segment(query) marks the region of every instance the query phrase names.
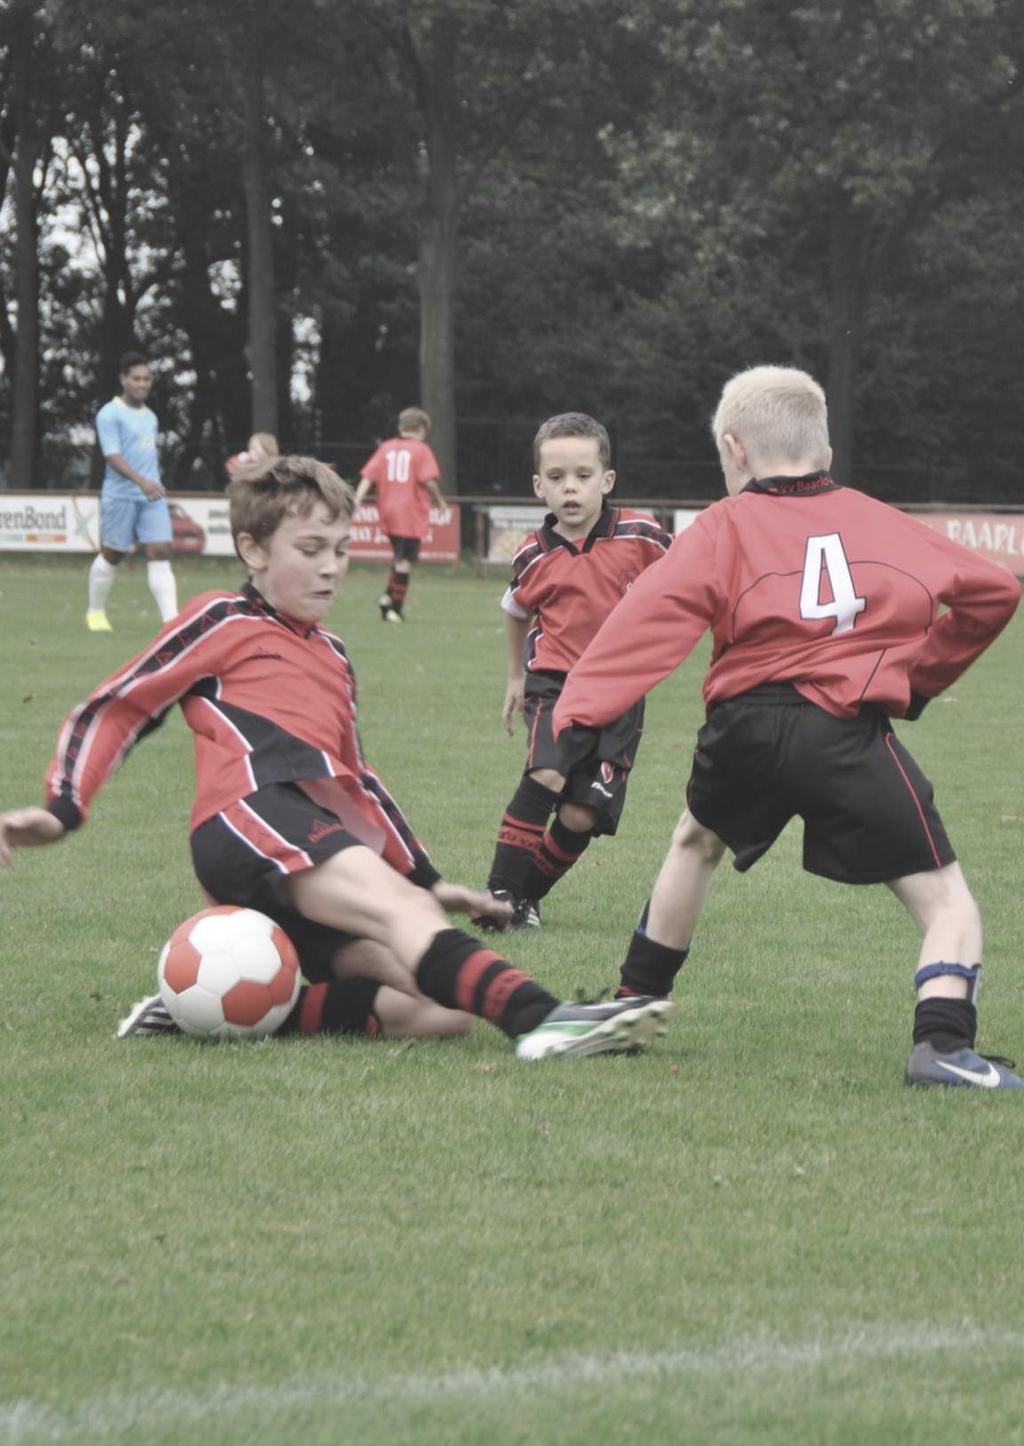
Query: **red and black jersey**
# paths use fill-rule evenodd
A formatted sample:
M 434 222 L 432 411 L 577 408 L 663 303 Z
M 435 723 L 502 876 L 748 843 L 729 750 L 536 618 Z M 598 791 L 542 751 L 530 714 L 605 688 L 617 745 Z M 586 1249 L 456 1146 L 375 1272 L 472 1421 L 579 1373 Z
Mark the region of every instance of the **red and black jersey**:
M 913 693 L 932 698 L 952 683 L 1002 630 L 1018 604 L 1021 586 L 1006 569 L 947 539 L 918 520 L 821 475 L 753 481 L 740 493 L 709 506 L 674 542 L 663 564 L 640 579 L 571 671 L 554 716 L 557 730 L 573 721 L 595 727 L 619 715 L 683 662 L 705 630 L 711 629 L 714 651 L 703 689 L 707 706 L 769 681 L 789 681 L 804 697 L 836 716 L 854 716 L 866 702 L 902 717 Z
M 300 626 L 275 610 L 251 584 L 236 593 L 206 593 L 190 601 L 141 653 L 105 681 L 65 721 L 47 777 L 48 807 L 69 830 L 83 822 L 91 799 L 139 738 L 155 727 L 177 701 L 194 736 L 196 791 L 190 822 L 192 830 L 229 805 L 272 783 L 303 782 L 338 813 L 346 827 L 400 872 L 431 880 L 438 876 L 394 801 L 363 756 L 356 728 L 356 682 L 342 641 L 321 628 Z
M 397 436 L 382 443 L 361 470 L 361 475 L 374 483 L 381 527 L 390 536 L 423 538 L 428 532 L 431 496 L 427 483 L 440 481 L 439 465 L 432 450 L 423 440 Z
M 525 651 L 527 671 L 565 672 L 573 666 L 607 617 L 649 565 L 665 556 L 673 539 L 649 517 L 637 512 L 605 505 L 587 537 L 570 541 L 555 530 L 556 517 L 549 512 L 542 527 L 530 535 L 513 558 L 512 579 L 501 604 L 515 618 L 536 617 L 536 624 L 528 634 Z

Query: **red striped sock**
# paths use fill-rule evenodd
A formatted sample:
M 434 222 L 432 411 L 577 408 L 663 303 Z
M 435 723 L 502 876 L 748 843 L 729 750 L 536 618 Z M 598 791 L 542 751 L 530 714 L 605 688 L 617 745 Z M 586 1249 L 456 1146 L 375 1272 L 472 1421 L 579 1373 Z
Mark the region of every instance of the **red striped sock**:
M 456 929 L 445 929 L 435 936 L 416 969 L 416 983 L 423 993 L 446 1007 L 464 1010 L 486 1020 L 512 1038 L 530 1031 L 559 1003 L 534 980 L 478 941 Z
M 576 863 L 588 846 L 593 836 L 592 831 L 578 832 L 570 830 L 556 817 L 541 840 L 528 870 L 522 879 L 521 896 L 533 900 L 539 900 L 545 897 L 555 885 Z

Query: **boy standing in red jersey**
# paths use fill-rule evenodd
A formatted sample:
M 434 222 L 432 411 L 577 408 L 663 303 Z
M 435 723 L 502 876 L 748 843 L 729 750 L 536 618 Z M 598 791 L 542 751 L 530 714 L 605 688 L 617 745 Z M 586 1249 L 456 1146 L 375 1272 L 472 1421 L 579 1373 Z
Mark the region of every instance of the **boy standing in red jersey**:
M 666 553 L 672 539 L 648 516 L 609 505 L 607 498 L 614 485 L 608 432 L 586 413 L 568 413 L 552 417 L 541 426 L 534 441 L 534 492 L 551 508 L 541 528 L 527 538 L 513 560 L 513 579 L 502 600 L 507 622 L 507 686 L 501 719 L 510 735 L 515 714 L 523 712 L 528 727 L 528 755 L 522 778 L 501 822 L 488 885 L 493 894 L 513 905 L 512 928 L 540 926 L 538 903 L 580 857 L 593 836 L 616 831 L 642 726 L 642 703 L 625 710 L 603 727 L 594 752 L 577 765 L 555 741 L 550 720 L 567 674 L 601 624 L 642 572 Z
M 353 493 L 331 469 L 310 458 L 280 457 L 237 469 L 228 489 L 232 534 L 251 581 L 237 593 L 210 592 L 193 599 L 144 651 L 104 682 L 66 719 L 47 778 L 47 805 L 0 813 L 0 863 L 9 863 L 13 847 L 52 844 L 82 824 L 93 796 L 133 746 L 179 702 L 195 743 L 196 793 L 190 824 L 193 868 L 210 901 L 256 909 L 276 921 L 292 939 L 309 985 L 285 1027 L 305 1032 L 462 1033 L 467 1012 L 484 1018 L 515 1040 L 520 1059 L 622 1051 L 662 1033 L 672 1005 L 657 1000 L 562 1006 L 535 981 L 461 931 L 449 927 L 444 910 L 501 909 L 489 895 L 443 881 L 384 785 L 363 756 L 355 727 L 356 683 L 343 643 L 321 626 L 347 568 Z M 134 1007 L 118 1034 L 156 1034 L 172 1027 L 158 996 Z
M 379 603 L 382 621 L 399 622 L 404 620 L 403 608 L 410 582 L 411 567 L 418 559 L 422 540 L 428 531 L 431 505 L 443 510 L 445 503 L 440 488 L 440 475 L 437 460 L 426 440 L 430 430 L 430 417 L 419 408 L 410 406 L 399 413 L 398 436 L 382 443 L 363 467 L 355 497 L 355 507 L 359 507 L 375 489 L 381 526 L 388 535 L 393 551 L 393 559 L 386 590 Z
M 766 852 L 794 814 L 804 818 L 804 868 L 823 877 L 851 884 L 886 883 L 923 933 L 915 980 L 917 1000 L 907 1084 L 1021 1090 L 1024 1082 L 1004 1061 L 975 1051 L 976 1010 L 982 943 L 980 916 L 934 804 L 932 786 L 891 728 L 890 715 L 916 720 L 926 703 L 954 682 L 1007 624 L 1020 599 L 1020 585 L 1009 573 L 905 514 L 831 480 L 826 396 L 810 375 L 794 369 L 757 366 L 726 384 L 712 424 L 729 496 L 705 510 L 676 541 L 662 566 L 642 578 L 594 639 L 570 675 L 555 713 L 555 728 L 598 728 L 633 705 L 683 661 L 706 629 L 713 633 L 712 661 L 703 686 L 708 720 L 699 733 L 682 817 L 622 967 L 620 994 L 666 995 L 686 957 L 712 875 L 728 847 L 742 872 Z

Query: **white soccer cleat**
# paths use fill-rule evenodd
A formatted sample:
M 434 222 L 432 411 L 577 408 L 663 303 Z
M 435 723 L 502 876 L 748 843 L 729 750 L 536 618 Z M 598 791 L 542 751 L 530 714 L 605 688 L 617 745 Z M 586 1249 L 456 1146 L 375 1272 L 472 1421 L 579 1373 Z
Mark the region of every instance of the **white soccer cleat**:
M 582 1004 L 564 1003 L 552 1011 L 537 1028 L 520 1037 L 516 1046 L 516 1057 L 525 1060 L 607 1053 L 624 1053 L 640 1051 L 665 1032 L 676 1008 L 669 999 L 635 996 L 604 1003 Z
M 120 1021 L 116 1034 L 118 1038 L 137 1035 L 150 1037 L 162 1034 L 178 1034 L 182 1032 L 167 1010 L 161 996 L 157 994 L 138 1001 L 124 1019 Z

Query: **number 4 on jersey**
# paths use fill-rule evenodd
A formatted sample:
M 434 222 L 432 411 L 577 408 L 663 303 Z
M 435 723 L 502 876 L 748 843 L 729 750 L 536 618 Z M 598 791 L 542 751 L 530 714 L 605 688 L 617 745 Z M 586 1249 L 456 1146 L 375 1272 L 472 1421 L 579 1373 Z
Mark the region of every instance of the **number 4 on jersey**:
M 801 586 L 800 613 L 802 618 L 808 620 L 835 618 L 832 636 L 852 630 L 858 614 L 866 608 L 866 599 L 857 595 L 849 565 L 839 533 L 807 538 Z M 825 573 L 832 600 L 822 601 L 822 576 Z

